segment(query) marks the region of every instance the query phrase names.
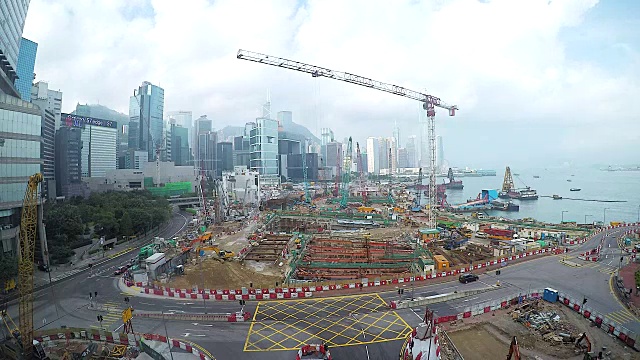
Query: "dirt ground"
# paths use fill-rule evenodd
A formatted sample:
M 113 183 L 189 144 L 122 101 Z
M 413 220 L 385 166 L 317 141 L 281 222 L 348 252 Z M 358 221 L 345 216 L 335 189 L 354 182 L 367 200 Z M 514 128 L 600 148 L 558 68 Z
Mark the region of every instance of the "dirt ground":
M 505 358 L 509 351 L 509 345 L 513 336 L 516 336 L 523 359 L 550 360 L 562 359 L 573 360 L 582 360 L 584 355 L 575 353 L 576 348 L 571 344 L 561 345 L 555 345 L 542 339 L 541 335 L 517 322 L 512 320 L 507 310 L 496 311 L 494 315 L 490 313 L 465 320 L 457 325 L 446 324 L 444 327 L 452 341 L 462 354 L 465 360 L 476 360 Z M 574 335 L 585 332 L 592 343 L 592 351 L 599 351 L 606 346 L 605 354 L 609 353 L 609 359 L 621 359 L 626 360 L 639 359 L 638 353 L 623 344 L 600 329 L 590 326 L 590 322 L 584 319 L 578 314 L 559 304 L 548 304 L 548 309 L 557 313 Z
M 229 261 L 221 262 L 212 258 L 206 258 L 202 264 L 190 264 L 186 266 L 184 275 L 174 277 L 166 286 L 168 287 L 186 289 L 193 288 L 218 289 L 238 289 L 242 287 L 249 287 L 252 281 L 254 288 L 263 287 L 274 287 L 276 282 L 281 282 L 283 277 L 280 273 L 281 270 L 268 265 L 251 261 L 246 261 L 243 263 L 236 261 Z

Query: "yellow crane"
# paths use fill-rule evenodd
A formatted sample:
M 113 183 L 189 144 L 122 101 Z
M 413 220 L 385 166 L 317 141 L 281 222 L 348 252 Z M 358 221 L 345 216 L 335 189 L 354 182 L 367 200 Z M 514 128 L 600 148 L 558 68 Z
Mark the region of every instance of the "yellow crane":
M 24 195 L 19 238 L 20 238 L 18 265 L 19 314 L 19 320 L 20 342 L 22 346 L 23 354 L 24 359 L 31 359 L 33 352 L 33 294 L 34 284 L 33 280 L 34 270 L 34 252 L 36 235 L 37 215 L 37 206 L 38 186 L 43 181 L 43 177 L 41 173 L 37 173 L 29 177 L 27 188 Z

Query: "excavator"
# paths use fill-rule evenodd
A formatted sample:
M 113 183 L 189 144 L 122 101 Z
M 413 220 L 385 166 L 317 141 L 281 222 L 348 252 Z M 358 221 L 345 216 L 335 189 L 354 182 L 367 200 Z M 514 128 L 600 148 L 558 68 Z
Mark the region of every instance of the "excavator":
M 576 340 L 575 345 L 576 347 L 585 352 L 583 360 L 596 360 L 603 359 L 603 352 L 600 352 L 597 354 L 592 353 L 592 346 L 591 342 L 586 333 L 582 333 L 580 337 Z

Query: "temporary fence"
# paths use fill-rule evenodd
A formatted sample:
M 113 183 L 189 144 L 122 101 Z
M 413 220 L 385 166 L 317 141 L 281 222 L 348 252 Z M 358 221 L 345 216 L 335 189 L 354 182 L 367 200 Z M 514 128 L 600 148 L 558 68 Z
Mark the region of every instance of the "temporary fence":
M 136 311 L 133 316 L 137 317 L 159 319 L 190 321 L 200 321 L 223 322 L 243 322 L 248 321 L 251 317 L 251 313 L 245 312 L 225 313 L 211 314 L 213 313 L 203 314 L 194 313 L 150 312 L 140 312 Z
M 139 286 L 141 293 L 160 296 L 189 299 L 204 299 L 224 301 L 249 300 L 280 300 L 285 299 L 308 298 L 312 297 L 314 293 L 319 293 L 331 291 L 384 286 L 427 281 L 431 279 L 446 277 L 453 277 L 476 270 L 486 269 L 492 266 L 499 266 L 515 260 L 537 255 L 562 253 L 562 249 L 550 248 L 533 250 L 480 263 L 456 269 L 434 272 L 424 276 L 409 276 L 385 280 L 378 280 L 370 281 L 369 279 L 353 280 L 349 283 L 339 283 L 327 285 L 267 288 L 219 289 L 201 289 L 197 290 L 169 288 L 160 286 L 154 287 L 147 287 L 142 283 L 125 282 L 127 286 Z
M 171 339 L 161 335 L 153 334 L 129 334 L 91 329 L 73 329 L 73 331 L 62 331 L 66 329 L 62 329 L 57 333 L 34 337 L 35 339 L 42 343 L 59 340 L 90 340 L 122 345 L 140 346 L 139 338 L 142 337 L 147 340 L 158 341 L 167 343 L 174 347 L 182 349 L 193 354 L 203 360 L 214 360 L 189 344 L 179 340 Z

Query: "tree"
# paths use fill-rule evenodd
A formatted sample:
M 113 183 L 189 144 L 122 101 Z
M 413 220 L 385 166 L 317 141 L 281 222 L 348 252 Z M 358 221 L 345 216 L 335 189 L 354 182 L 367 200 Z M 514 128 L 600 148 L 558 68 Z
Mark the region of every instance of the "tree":
M 129 236 L 133 235 L 133 226 L 131 218 L 128 212 L 126 211 L 125 211 L 120 219 L 120 234 L 122 235 Z
M 11 279 L 18 275 L 18 264 L 17 257 L 0 256 L 0 285 L 4 285 L 6 281 Z

